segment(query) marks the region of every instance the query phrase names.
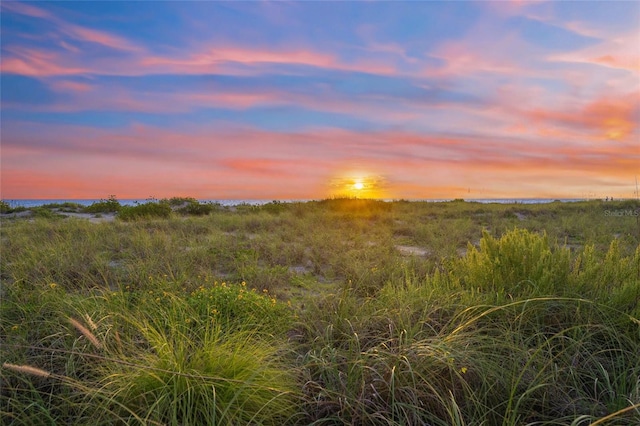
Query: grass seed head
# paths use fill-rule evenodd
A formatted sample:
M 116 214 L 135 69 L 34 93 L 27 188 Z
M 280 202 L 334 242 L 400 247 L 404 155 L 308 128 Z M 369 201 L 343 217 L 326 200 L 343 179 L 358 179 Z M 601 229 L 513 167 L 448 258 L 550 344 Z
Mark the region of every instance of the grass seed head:
M 5 362 L 2 366 L 7 369 L 12 371 L 26 374 L 39 377 L 46 378 L 50 377 L 51 373 L 39 368 L 27 365 L 17 365 Z
M 69 322 L 84 336 L 98 349 L 102 349 L 102 345 L 93 333 L 76 320 L 72 318 L 69 318 Z

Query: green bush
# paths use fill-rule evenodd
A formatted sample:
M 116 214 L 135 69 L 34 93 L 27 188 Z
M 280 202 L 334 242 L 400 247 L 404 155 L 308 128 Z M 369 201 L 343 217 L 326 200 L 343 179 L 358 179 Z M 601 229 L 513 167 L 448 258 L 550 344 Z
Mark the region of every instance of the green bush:
M 172 211 L 171 207 L 167 204 L 164 203 L 148 202 L 147 203 L 131 206 L 122 206 L 119 211 L 117 217 L 122 220 L 127 221 L 139 219 L 160 218 L 166 218 L 170 216 Z
M 9 203 L 1 199 L 0 204 L 0 213 L 4 214 L 7 213 L 16 213 L 23 212 L 29 210 L 25 207 L 21 206 L 15 207 L 11 207 Z
M 98 202 L 92 204 L 84 208 L 84 212 L 89 213 L 115 213 L 119 211 L 122 207 L 119 202 L 113 194 L 106 200 L 102 200 Z
M 83 211 L 86 207 L 78 203 L 70 202 L 65 202 L 61 203 L 51 203 L 40 206 L 47 209 L 58 209 L 65 212 L 72 212 Z
M 195 198 L 191 197 L 172 197 L 172 198 L 160 200 L 160 203 L 166 203 L 173 207 L 179 207 L 185 204 L 198 204 L 198 202 Z
M 214 204 L 208 203 L 203 204 L 196 201 L 188 203 L 182 207 L 180 207 L 177 211 L 183 214 L 189 215 L 202 216 L 207 215 L 214 211 Z
M 469 244 L 467 254 L 453 267 L 463 287 L 477 290 L 514 296 L 529 295 L 557 294 L 567 285 L 571 262 L 570 249 L 556 245 L 550 246 L 546 232 L 541 235 L 522 229 L 516 229 L 508 232 L 498 239 L 491 236 L 488 232 L 484 231 L 478 248 Z
M 259 210 L 268 212 L 269 213 L 276 215 L 281 213 L 287 209 L 287 204 L 280 201 L 275 200 L 273 201 L 265 204 L 261 206 L 259 206 Z

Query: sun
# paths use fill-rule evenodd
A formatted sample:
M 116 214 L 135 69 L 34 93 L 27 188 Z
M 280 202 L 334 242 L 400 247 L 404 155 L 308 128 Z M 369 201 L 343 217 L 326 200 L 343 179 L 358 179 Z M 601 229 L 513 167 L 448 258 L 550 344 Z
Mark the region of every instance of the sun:
M 385 177 L 371 173 L 363 172 L 351 172 L 335 176 L 330 182 L 331 194 L 332 197 L 362 198 L 365 199 L 382 199 L 387 197 L 386 187 L 388 182 Z

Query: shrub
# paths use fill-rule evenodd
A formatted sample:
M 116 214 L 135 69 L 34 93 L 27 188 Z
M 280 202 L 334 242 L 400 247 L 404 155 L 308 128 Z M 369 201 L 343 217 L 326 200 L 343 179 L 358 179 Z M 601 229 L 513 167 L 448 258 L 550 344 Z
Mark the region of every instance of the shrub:
M 127 221 L 146 218 L 165 218 L 169 217 L 172 211 L 170 206 L 164 203 L 148 202 L 147 203 L 131 206 L 122 206 L 118 213 L 118 218 Z
M 194 200 L 194 202 L 190 202 L 185 205 L 177 210 L 178 212 L 189 215 L 201 216 L 210 214 L 214 209 L 214 205 L 210 203 L 201 204 Z
M 15 207 L 11 207 L 9 203 L 1 199 L 0 204 L 0 213 L 4 214 L 7 213 L 16 213 L 23 212 L 28 210 L 26 207 L 22 206 Z
M 258 208 L 262 211 L 265 211 L 272 214 L 276 215 L 286 210 L 287 206 L 286 204 L 280 201 L 275 200 L 271 202 L 263 205 Z
M 119 202 L 113 194 L 106 200 L 102 200 L 98 202 L 92 204 L 84 208 L 84 212 L 89 213 L 115 213 L 119 211 L 122 207 Z
M 160 203 L 166 203 L 173 207 L 179 207 L 184 205 L 185 204 L 198 204 L 198 202 L 195 198 L 191 197 L 172 197 L 172 198 L 160 200 Z
M 516 229 L 505 234 L 498 240 L 484 230 L 479 249 L 469 243 L 467 255 L 461 259 L 454 268 L 464 287 L 502 294 L 519 295 L 531 295 L 554 294 L 562 289 L 567 284 L 571 261 L 569 249 L 556 245 L 552 248 L 549 243 L 546 233 L 541 235 L 522 229 Z
M 59 209 L 65 212 L 76 212 L 80 210 L 84 210 L 85 208 L 84 206 L 78 203 L 70 202 L 65 202 L 61 203 L 53 203 L 45 204 L 40 207 L 50 209 Z

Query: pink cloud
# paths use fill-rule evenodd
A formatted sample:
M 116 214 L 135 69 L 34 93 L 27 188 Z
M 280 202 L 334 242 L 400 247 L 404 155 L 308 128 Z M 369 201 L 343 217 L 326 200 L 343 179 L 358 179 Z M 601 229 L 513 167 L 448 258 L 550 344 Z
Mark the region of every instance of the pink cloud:
M 561 62 L 593 64 L 610 68 L 626 70 L 640 75 L 640 52 L 638 45 L 640 38 L 640 33 L 636 30 L 627 34 L 609 37 L 598 44 L 577 51 L 558 54 L 553 55 L 548 58 L 551 61 Z
M 1 3 L 1 10 L 8 11 L 36 18 L 46 19 L 50 20 L 56 18 L 45 10 L 31 5 L 24 2 L 12 1 L 6 1 Z
M 6 50 L 9 54 L 4 56 L 0 64 L 0 72 L 30 76 L 35 77 L 42 77 L 60 75 L 77 75 L 86 73 L 88 69 L 70 64 L 58 53 L 48 50 L 17 47 L 7 47 Z
M 70 81 L 55 81 L 50 84 L 52 89 L 61 92 L 88 92 L 94 89 L 94 86 L 89 84 L 85 83 Z
M 72 37 L 73 39 L 84 42 L 89 42 L 101 45 L 115 50 L 132 51 L 141 51 L 142 49 L 124 38 L 106 32 L 65 23 L 60 23 L 60 31 Z
M 330 69 L 386 74 L 391 74 L 395 72 L 394 68 L 384 64 L 371 61 L 363 61 L 350 63 L 342 61 L 332 55 L 307 49 L 257 49 L 234 46 L 223 46 L 215 48 L 207 48 L 206 50 L 193 52 L 181 58 L 156 56 L 142 57 L 139 64 L 150 72 L 157 72 L 161 70 L 167 72 L 193 74 L 194 73 L 223 71 L 232 69 L 234 63 L 254 66 L 263 64 L 280 65 L 302 65 Z
M 501 46 L 492 46 L 490 50 L 481 41 L 470 38 L 465 40 L 444 42 L 430 53 L 430 56 L 444 61 L 444 66 L 424 68 L 423 74 L 428 77 L 438 77 L 465 76 L 484 73 L 513 75 L 522 71 L 522 67 L 514 60 L 514 56 L 508 53 L 514 50 L 517 40 L 506 39 L 501 41 Z
M 2 8 L 11 12 L 18 13 L 24 15 L 49 21 L 55 25 L 60 32 L 78 41 L 90 42 L 102 45 L 117 50 L 138 51 L 140 49 L 124 38 L 106 32 L 69 23 L 41 8 L 30 5 L 22 2 L 11 1 L 9 2 L 3 2 Z

